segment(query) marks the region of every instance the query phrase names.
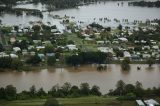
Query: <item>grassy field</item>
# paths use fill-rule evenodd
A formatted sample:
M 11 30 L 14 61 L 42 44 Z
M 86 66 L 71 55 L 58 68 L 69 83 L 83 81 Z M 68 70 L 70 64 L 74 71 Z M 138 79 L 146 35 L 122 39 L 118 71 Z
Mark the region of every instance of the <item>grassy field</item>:
M 78 35 L 72 34 L 68 35 L 67 38 L 68 40 L 72 40 L 76 42 L 75 43 L 79 49 L 81 49 L 83 51 L 97 51 L 97 45 L 88 41 L 86 41 L 78 37 L 76 36 Z
M 121 102 L 116 100 L 116 97 L 97 97 L 91 96 L 93 97 L 88 97 L 72 98 L 57 98 L 58 102 L 62 105 L 60 106 L 83 106 L 81 105 L 86 106 L 136 106 L 135 102 L 133 101 L 125 101 Z M 47 99 L 32 99 L 30 100 L 24 100 L 8 101 L 0 101 L 0 106 L 43 106 L 43 105 L 46 100 Z

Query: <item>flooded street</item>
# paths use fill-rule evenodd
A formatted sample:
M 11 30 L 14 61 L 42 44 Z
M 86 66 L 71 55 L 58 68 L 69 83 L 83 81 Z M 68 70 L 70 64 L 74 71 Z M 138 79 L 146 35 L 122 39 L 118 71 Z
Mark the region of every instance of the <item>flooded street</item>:
M 73 85 L 79 85 L 82 83 L 86 82 L 90 84 L 90 86 L 95 85 L 99 85 L 100 89 L 103 94 L 107 93 L 109 89 L 111 89 L 115 88 L 116 83 L 118 80 L 122 80 L 126 83 L 130 83 L 134 84 L 137 80 L 138 81 L 142 82 L 144 88 L 153 87 L 159 87 L 160 85 L 160 66 L 158 65 L 154 65 L 152 69 L 148 69 L 148 65 L 131 65 L 131 71 L 127 72 L 122 71 L 120 65 L 109 65 L 106 71 L 100 71 L 100 72 L 96 70 L 96 66 L 83 66 L 76 70 L 72 68 L 61 69 L 61 68 L 52 69 L 46 70 L 48 69 L 38 70 L 40 71 L 22 72 L 1 72 L 0 75 L 0 85 L 4 87 L 5 86 L 11 84 L 17 87 L 18 92 L 19 92 L 23 90 L 29 90 L 29 88 L 33 85 L 34 85 L 38 88 L 43 87 L 46 91 L 50 89 L 51 89 L 51 87 L 57 84 L 61 85 L 66 82 L 70 82 Z M 142 66 L 141 70 L 137 70 L 137 66 Z

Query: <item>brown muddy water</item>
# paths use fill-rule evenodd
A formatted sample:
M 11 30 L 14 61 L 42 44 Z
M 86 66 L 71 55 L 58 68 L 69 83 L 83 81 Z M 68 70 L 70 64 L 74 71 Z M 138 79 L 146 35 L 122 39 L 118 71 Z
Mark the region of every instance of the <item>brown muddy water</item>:
M 33 85 L 35 85 L 37 89 L 41 87 L 42 87 L 47 91 L 51 89 L 51 87 L 57 84 L 61 85 L 65 83 L 65 82 L 69 82 L 73 85 L 79 85 L 82 83 L 86 82 L 90 84 L 90 86 L 97 85 L 99 86 L 101 91 L 103 94 L 107 93 L 110 89 L 114 89 L 117 81 L 122 80 L 126 83 L 130 83 L 134 84 L 136 81 L 140 81 L 143 85 L 144 88 L 153 87 L 159 87 L 160 85 L 160 65 L 155 65 L 151 68 L 148 68 L 148 65 L 144 65 L 132 64 L 131 66 L 131 70 L 127 72 L 121 70 L 121 66 L 119 65 L 112 64 L 107 67 L 107 70 L 103 71 L 98 71 L 96 70 L 96 66 L 92 65 L 88 66 L 82 66 L 75 70 L 74 68 L 62 68 L 64 69 L 58 68 L 42 69 L 42 70 L 26 72 L 15 72 L 17 71 L 11 72 L 0 72 L 0 87 L 4 87 L 7 85 L 11 84 L 15 86 L 19 92 L 23 90 L 29 90 L 29 88 Z M 137 70 L 137 66 L 141 66 L 141 70 Z

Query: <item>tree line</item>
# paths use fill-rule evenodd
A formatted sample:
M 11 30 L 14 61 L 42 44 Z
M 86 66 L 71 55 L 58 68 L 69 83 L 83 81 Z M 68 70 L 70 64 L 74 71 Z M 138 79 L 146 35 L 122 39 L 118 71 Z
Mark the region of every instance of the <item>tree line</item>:
M 29 91 L 23 91 L 19 93 L 17 93 L 17 89 L 13 85 L 9 85 L 4 88 L 5 87 L 1 87 L 0 90 L 0 100 L 24 100 L 34 98 L 71 98 L 87 96 L 95 95 L 96 96 L 102 96 L 102 93 L 101 94 L 100 89 L 98 86 L 94 85 L 91 88 L 90 85 L 87 83 L 81 83 L 80 86 L 72 85 L 69 83 L 67 82 L 60 86 L 58 84 L 54 86 L 47 92 L 42 88 L 40 88 L 37 90 L 35 86 L 30 87 Z M 144 89 L 141 83 L 137 81 L 135 84 L 126 84 L 121 80 L 119 80 L 116 85 L 116 87 L 114 90 L 112 89 L 108 91 L 110 92 L 104 95 L 103 96 L 107 95 L 111 96 L 115 96 L 119 97 L 116 99 L 121 100 L 130 100 L 141 99 L 149 97 L 156 97 L 160 96 L 160 87 L 158 88 L 154 87 L 152 88 Z
M 61 97 L 59 98 L 72 97 L 70 98 L 74 97 L 89 96 L 91 95 L 100 96 L 102 95 L 100 91 L 100 88 L 99 87 L 95 85 L 91 87 L 90 86 L 88 83 L 84 83 L 80 84 L 80 87 L 73 85 L 73 86 L 69 83 L 64 83 L 64 85 L 60 86 L 58 84 L 52 87 L 48 92 L 47 92 L 43 90 L 45 89 L 41 88 L 37 90 L 35 86 L 30 87 L 29 91 L 23 91 L 19 93 L 17 93 L 17 89 L 13 85 L 9 85 L 4 88 L 2 86 L 0 89 L 0 99 L 7 100 L 23 100 L 33 98 L 57 98 Z
M 87 64 L 98 63 L 96 64 L 108 63 L 110 60 L 109 54 L 101 52 L 80 52 L 80 53 L 66 57 L 66 63 L 70 65 L 75 66 L 83 64 Z
M 145 89 L 143 88 L 142 83 L 141 84 L 138 80 L 135 84 L 127 84 L 121 80 L 119 80 L 116 85 L 116 87 L 113 91 L 113 89 L 109 90 L 109 91 L 108 95 L 113 96 L 119 96 L 118 99 L 121 100 L 134 100 L 138 98 L 141 99 L 148 97 L 156 97 L 160 96 L 160 87 L 156 88 L 156 87 Z
M 141 1 L 129 2 L 128 5 L 131 6 L 135 6 L 148 7 L 158 7 L 159 9 L 160 5 L 160 1 L 159 0 L 157 1 Z

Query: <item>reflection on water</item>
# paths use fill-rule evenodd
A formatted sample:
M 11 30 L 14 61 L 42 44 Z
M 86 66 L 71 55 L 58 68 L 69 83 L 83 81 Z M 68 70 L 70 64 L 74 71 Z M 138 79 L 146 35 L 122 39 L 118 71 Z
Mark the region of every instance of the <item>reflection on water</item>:
M 27 90 L 33 85 L 34 85 L 38 88 L 42 87 L 46 90 L 50 90 L 52 86 L 57 84 L 61 85 L 66 82 L 69 82 L 74 85 L 79 85 L 84 82 L 85 82 L 89 83 L 92 87 L 92 85 L 96 85 L 100 86 L 102 92 L 105 93 L 110 89 L 115 88 L 116 82 L 121 79 L 122 80 L 127 83 L 131 83 L 133 84 L 137 81 L 143 82 L 142 83 L 145 88 L 150 87 L 156 86 L 157 88 L 160 84 L 160 74 L 159 65 L 154 65 L 153 67 L 155 68 L 148 68 L 148 65 L 141 65 L 141 70 L 137 70 L 137 66 L 140 66 L 138 65 L 131 65 L 131 69 L 129 72 L 125 71 L 122 71 L 120 65 L 115 65 L 111 64 L 113 65 L 109 65 L 106 71 L 98 71 L 96 70 L 96 66 L 82 66 L 75 70 L 75 69 L 71 67 L 64 69 L 59 68 L 53 69 L 48 69 L 50 70 L 45 69 L 37 71 L 23 72 L 1 72 L 0 75 L 0 86 L 5 86 L 11 84 L 12 84 L 17 87 L 18 91 Z

